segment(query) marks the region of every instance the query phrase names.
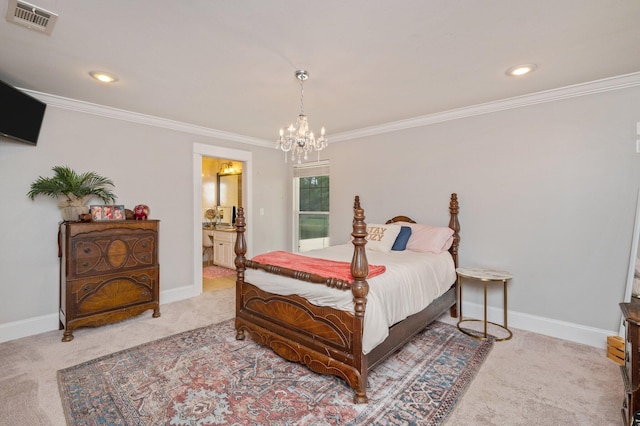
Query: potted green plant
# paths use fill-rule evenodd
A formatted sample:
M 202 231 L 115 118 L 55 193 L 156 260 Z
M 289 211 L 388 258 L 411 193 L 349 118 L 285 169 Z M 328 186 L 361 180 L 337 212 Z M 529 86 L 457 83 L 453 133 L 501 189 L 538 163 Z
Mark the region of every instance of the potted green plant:
M 87 172 L 79 174 L 67 166 L 56 166 L 51 169 L 55 172 L 53 177 L 46 178 L 41 176 L 31 184 L 30 190 L 26 195 L 33 200 L 36 196 L 45 195 L 53 198 L 66 197 L 66 199 L 59 202 L 59 206 L 62 210 L 62 214 L 63 220 L 68 221 L 78 220 L 78 216 L 89 212 L 89 208 L 86 204 L 91 198 L 99 198 L 106 204 L 115 201 L 116 197 L 110 188 L 114 186 L 113 182 L 108 178 L 101 176 L 94 172 Z

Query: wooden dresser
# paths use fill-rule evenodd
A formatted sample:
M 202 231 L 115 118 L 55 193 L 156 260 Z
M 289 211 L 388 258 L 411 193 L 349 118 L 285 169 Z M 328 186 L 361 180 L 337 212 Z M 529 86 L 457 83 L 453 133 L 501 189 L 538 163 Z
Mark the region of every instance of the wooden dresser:
M 60 308 L 59 312 L 60 328 L 65 330 L 61 341 L 66 342 L 73 340 L 73 330 L 79 327 L 93 327 L 115 322 L 138 315 L 147 310 L 153 309 L 153 317 L 160 317 L 159 300 L 158 230 L 159 220 L 127 221 L 83 222 L 64 222 L 60 224 L 58 240 L 60 261 Z
M 630 303 L 620 303 L 620 307 L 622 311 L 625 322 L 625 354 L 624 365 L 620 366 L 622 374 L 625 390 L 625 397 L 622 408 L 623 424 L 629 426 L 633 425 L 634 412 L 640 411 L 640 302 L 632 302 Z

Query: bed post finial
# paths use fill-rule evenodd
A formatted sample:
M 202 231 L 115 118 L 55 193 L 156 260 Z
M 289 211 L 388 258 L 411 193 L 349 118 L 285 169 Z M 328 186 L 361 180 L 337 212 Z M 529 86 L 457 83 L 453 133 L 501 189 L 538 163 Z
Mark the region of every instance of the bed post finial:
M 366 279 L 369 273 L 368 262 L 365 249 L 367 232 L 366 227 L 364 211 L 360 204 L 359 196 L 356 196 L 354 202 L 353 232 L 352 232 L 354 251 L 351 266 L 351 274 L 355 280 L 351 283 L 351 288 L 354 304 L 354 311 L 356 319 L 353 331 L 354 338 L 353 347 L 354 364 L 360 373 L 359 379 L 357 383 L 354 387 L 355 392 L 354 399 L 354 403 L 358 404 L 367 402 L 366 390 L 367 384 L 367 361 L 362 352 L 362 342 L 364 317 L 369 289 L 369 285 Z
M 235 251 L 236 257 L 234 262 L 239 273 L 241 268 L 243 274 L 245 269 L 245 262 L 246 258 L 245 256 L 247 248 L 246 247 L 245 232 L 246 224 L 243 207 L 239 207 L 238 210 L 235 224 L 237 236 L 235 246 Z
M 354 279 L 352 286 L 352 292 L 354 296 L 355 309 L 355 315 L 363 318 L 366 305 L 366 297 L 368 293 L 368 284 L 366 280 L 369 272 L 365 249 L 366 242 L 365 238 L 367 234 L 364 211 L 360 205 L 359 196 L 355 196 L 354 207 L 353 230 L 352 234 L 353 238 L 354 252 L 351 264 L 351 273 Z
M 454 267 L 458 268 L 458 251 L 460 239 L 459 230 L 460 232 L 460 225 L 458 220 L 459 206 L 456 192 L 451 194 L 449 210 L 450 214 L 449 228 L 454 231 L 452 244 L 449 250 L 452 256 L 454 263 Z M 451 317 L 458 317 L 457 303 L 450 307 L 450 313 Z M 456 298 L 459 293 L 459 279 L 456 275 L 455 287 L 456 285 Z
M 240 310 L 244 305 L 242 298 L 243 298 L 243 286 L 245 275 L 246 265 L 245 267 L 246 259 L 245 255 L 247 250 L 245 236 L 245 230 L 246 224 L 243 207 L 239 207 L 238 210 L 235 224 L 237 236 L 234 249 L 236 255 L 234 263 L 236 267 L 236 317 L 238 317 Z M 245 340 L 245 334 L 243 329 L 237 328 L 236 333 L 236 340 Z
M 456 192 L 451 194 L 449 210 L 450 214 L 449 228 L 454 231 L 453 238 L 453 242 L 451 248 L 449 250 L 453 258 L 455 266 L 458 267 L 458 250 L 460 238 L 459 232 L 460 230 L 460 225 L 458 220 L 459 206 Z

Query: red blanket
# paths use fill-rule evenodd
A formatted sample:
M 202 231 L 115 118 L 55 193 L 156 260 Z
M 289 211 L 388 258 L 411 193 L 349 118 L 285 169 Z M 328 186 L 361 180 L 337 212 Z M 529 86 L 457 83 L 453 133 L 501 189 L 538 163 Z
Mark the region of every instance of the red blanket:
M 330 278 L 335 278 L 350 282 L 354 280 L 351 274 L 351 266 L 350 262 L 335 261 L 304 256 L 284 251 L 275 251 L 255 256 L 252 260 L 263 264 L 267 264 L 296 270 L 311 273 Z M 369 265 L 369 271 L 368 278 L 381 274 L 386 271 L 386 266 Z

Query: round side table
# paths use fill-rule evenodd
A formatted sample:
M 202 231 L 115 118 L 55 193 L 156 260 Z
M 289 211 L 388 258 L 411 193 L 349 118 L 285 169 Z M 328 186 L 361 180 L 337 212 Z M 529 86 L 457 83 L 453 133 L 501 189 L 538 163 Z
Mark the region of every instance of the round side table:
M 474 338 L 484 340 L 488 339 L 487 325 L 491 324 L 501 328 L 507 332 L 509 336 L 502 338 L 495 338 L 495 341 L 502 341 L 511 339 L 513 333 L 508 329 L 507 314 L 508 305 L 507 302 L 507 283 L 512 278 L 512 274 L 508 272 L 485 268 L 457 268 L 456 272 L 459 278 L 459 315 L 459 319 L 457 326 L 460 331 Z M 484 319 L 464 319 L 462 312 L 462 300 L 463 278 L 481 281 L 484 285 Z M 487 320 L 487 287 L 489 283 L 503 283 L 504 309 L 503 307 L 504 321 L 502 325 Z M 465 322 L 483 322 L 484 327 L 483 332 L 467 329 L 462 329 L 461 324 Z

